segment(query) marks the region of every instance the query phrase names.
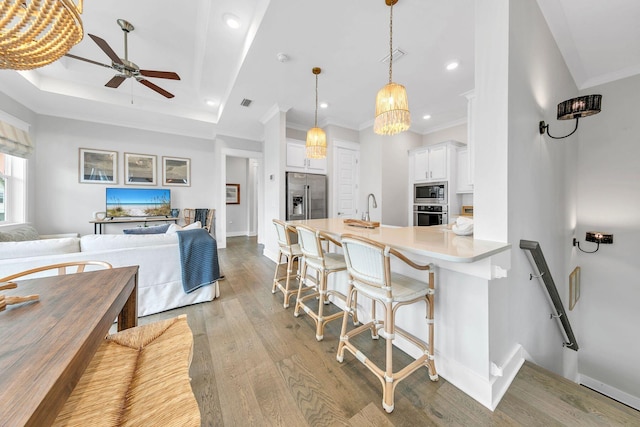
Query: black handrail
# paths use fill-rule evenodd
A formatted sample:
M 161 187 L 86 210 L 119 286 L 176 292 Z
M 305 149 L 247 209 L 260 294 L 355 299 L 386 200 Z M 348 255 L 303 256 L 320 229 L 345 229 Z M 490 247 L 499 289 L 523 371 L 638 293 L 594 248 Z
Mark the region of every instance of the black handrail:
M 520 248 L 524 250 L 529 250 L 539 272 L 539 276 L 543 281 L 556 311 L 556 315 L 551 315 L 560 321 L 568 341 L 564 343 L 564 346 L 573 350 L 577 351 L 579 347 L 569 321 L 568 317 L 561 300 L 539 243 L 535 241 L 520 240 Z

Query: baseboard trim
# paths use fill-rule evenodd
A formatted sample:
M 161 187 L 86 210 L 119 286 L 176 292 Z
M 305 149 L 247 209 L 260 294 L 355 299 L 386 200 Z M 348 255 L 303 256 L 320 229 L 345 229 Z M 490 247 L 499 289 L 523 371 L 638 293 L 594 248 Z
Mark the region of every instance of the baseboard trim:
M 270 259 L 275 263 L 277 263 L 278 262 L 279 250 L 271 250 L 269 249 L 265 246 L 263 250 L 263 255 Z
M 237 231 L 235 232 L 228 232 L 226 233 L 226 237 L 236 237 L 245 236 L 249 236 L 249 233 L 245 231 Z
M 579 383 L 583 385 L 635 409 L 640 411 L 640 397 L 635 396 L 587 376 L 579 373 Z

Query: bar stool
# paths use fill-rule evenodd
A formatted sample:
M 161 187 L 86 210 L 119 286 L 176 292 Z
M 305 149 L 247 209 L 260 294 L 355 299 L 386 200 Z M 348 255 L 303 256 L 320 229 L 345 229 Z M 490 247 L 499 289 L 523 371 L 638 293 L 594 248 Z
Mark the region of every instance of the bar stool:
M 288 308 L 291 296 L 296 293 L 296 289 L 290 289 L 290 278 L 299 279 L 299 275 L 293 269 L 294 262 L 299 259 L 302 255 L 299 245 L 291 240 L 291 235 L 295 236 L 295 229 L 279 219 L 273 219 L 273 223 L 276 229 L 279 248 L 279 252 L 275 269 L 272 290 L 273 295 L 278 289 L 284 294 L 284 300 L 283 304 L 284 308 Z M 279 276 L 280 265 L 282 261 L 282 256 L 286 257 L 287 263 L 287 270 L 286 275 Z M 281 282 L 284 280 L 285 282 L 284 287 Z
M 422 366 L 427 366 L 431 381 L 438 381 L 438 375 L 435 367 L 433 346 L 434 338 L 434 278 L 433 265 L 418 265 L 394 249 L 366 238 L 352 235 L 343 235 L 342 242 L 347 268 L 350 277 L 347 304 L 360 293 L 372 299 L 371 320 L 366 323 L 347 332 L 348 313 L 344 314 L 337 356 L 339 362 L 343 361 L 345 349 L 350 352 L 378 377 L 383 387 L 383 398 L 382 405 L 386 412 L 391 413 L 394 408 L 394 391 L 399 382 Z M 425 301 L 429 343 L 426 344 L 414 336 L 395 325 L 395 316 L 399 307 L 415 303 Z M 379 335 L 386 339 L 386 355 L 384 368 L 378 367 L 352 343 L 349 339 L 369 329 L 373 339 L 377 339 Z M 400 370 L 394 373 L 392 357 L 393 341 L 397 334 L 404 338 L 423 352 L 420 357 Z M 424 282 L 396 273 L 392 273 L 390 265 L 391 255 L 416 269 L 428 271 L 428 282 Z M 384 320 L 376 319 L 376 304 L 383 306 Z
M 316 325 L 316 339 L 320 342 L 323 338 L 325 324 L 343 316 L 342 311 L 324 316 L 324 306 L 329 303 L 328 297 L 333 296 L 340 298 L 345 304 L 345 313 L 347 317 L 351 315 L 355 324 L 358 324 L 355 298 L 353 304 L 347 304 L 347 297 L 337 290 L 327 290 L 327 279 L 330 274 L 347 270 L 344 255 L 336 253 L 330 253 L 323 250 L 322 245 L 323 240 L 341 246 L 340 242 L 326 234 L 304 225 L 296 226 L 298 239 L 303 256 L 303 260 L 294 316 L 298 317 L 301 309 L 313 319 Z M 318 307 L 316 312 L 305 302 L 310 299 L 318 299 Z M 316 281 L 311 281 L 307 276 L 308 268 L 315 270 L 317 274 Z M 312 293 L 302 294 L 308 289 Z

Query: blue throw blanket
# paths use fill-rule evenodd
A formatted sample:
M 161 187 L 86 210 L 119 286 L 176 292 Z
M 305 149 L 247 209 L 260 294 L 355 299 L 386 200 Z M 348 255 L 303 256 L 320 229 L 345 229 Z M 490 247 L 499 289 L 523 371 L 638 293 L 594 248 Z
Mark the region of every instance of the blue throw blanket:
M 187 294 L 203 286 L 211 284 L 218 280 L 220 277 L 216 240 L 204 229 L 192 229 L 194 230 L 178 231 L 179 248 L 181 261 L 183 289 Z

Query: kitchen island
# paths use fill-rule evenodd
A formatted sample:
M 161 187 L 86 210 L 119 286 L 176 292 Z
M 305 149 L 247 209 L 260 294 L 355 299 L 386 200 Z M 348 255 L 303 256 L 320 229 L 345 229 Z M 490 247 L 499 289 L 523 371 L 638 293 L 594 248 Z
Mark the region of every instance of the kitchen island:
M 406 227 L 382 226 L 374 228 L 365 228 L 345 224 L 341 218 L 289 221 L 292 226 L 303 224 L 329 234 L 336 239 L 345 234 L 359 235 L 379 242 L 399 250 L 415 262 L 422 264 L 430 263 L 435 266 L 436 279 L 435 308 L 435 361 L 438 373 L 448 381 L 493 411 L 524 361 L 520 348 L 509 349 L 509 356 L 504 360 L 493 360 L 490 350 L 490 334 L 496 327 L 503 333 L 505 326 L 503 322 L 491 316 L 491 304 L 492 284 L 505 277 L 510 267 L 510 244 L 475 239 L 471 236 L 458 236 L 445 225 L 426 227 Z M 397 325 L 426 342 L 428 337 L 423 307 L 416 305 L 399 310 L 396 319 Z M 425 272 L 412 269 L 403 263 L 392 261 L 392 269 L 426 281 Z M 338 273 L 328 284 L 343 292 L 347 290 L 347 273 Z M 394 344 L 414 357 L 418 357 L 413 346 L 397 338 Z M 365 321 L 369 310 L 369 301 L 358 301 L 359 316 Z

